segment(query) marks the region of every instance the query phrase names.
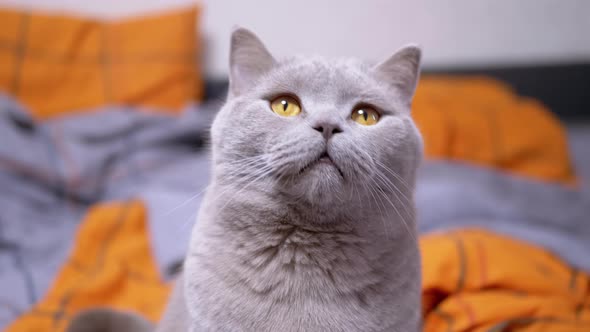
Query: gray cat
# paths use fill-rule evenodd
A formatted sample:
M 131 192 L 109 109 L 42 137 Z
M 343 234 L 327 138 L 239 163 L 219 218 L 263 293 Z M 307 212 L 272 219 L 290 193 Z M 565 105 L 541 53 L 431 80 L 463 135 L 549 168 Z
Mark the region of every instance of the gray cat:
M 405 47 L 380 64 L 374 65 L 352 59 L 327 59 L 316 57 L 292 57 L 276 60 L 253 33 L 239 27 L 232 34 L 230 62 L 230 89 L 227 101 L 212 125 L 213 175 L 194 229 L 183 271 L 158 330 L 163 332 L 182 331 L 419 331 L 421 310 L 420 302 L 421 286 L 420 259 L 417 242 L 413 196 L 416 170 L 422 158 L 422 140 L 410 116 L 410 106 L 419 75 L 420 49 L 414 46 Z M 145 328 L 138 322 L 138 331 Z M 78 320 L 73 324 L 86 325 Z

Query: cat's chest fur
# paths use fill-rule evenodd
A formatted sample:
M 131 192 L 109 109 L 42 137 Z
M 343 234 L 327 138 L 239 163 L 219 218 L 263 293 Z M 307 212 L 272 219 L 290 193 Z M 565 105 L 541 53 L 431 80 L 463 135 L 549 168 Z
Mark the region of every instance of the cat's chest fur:
M 392 241 L 383 242 L 366 232 L 361 234 L 354 229 L 336 230 L 317 230 L 293 225 L 284 214 L 258 207 L 243 210 L 239 213 L 218 214 L 214 223 L 210 222 L 206 211 L 202 226 L 197 228 L 193 246 L 187 260 L 187 271 L 190 277 L 187 289 L 191 313 L 199 319 L 193 325 L 204 331 L 391 331 L 407 325 L 400 323 L 398 315 L 407 315 L 400 301 L 412 299 L 403 292 L 418 291 L 419 282 L 406 277 L 419 268 L 417 253 L 408 246 Z M 367 220 L 356 220 L 358 224 L 368 224 Z M 272 218 L 276 220 L 259 220 L 262 218 Z

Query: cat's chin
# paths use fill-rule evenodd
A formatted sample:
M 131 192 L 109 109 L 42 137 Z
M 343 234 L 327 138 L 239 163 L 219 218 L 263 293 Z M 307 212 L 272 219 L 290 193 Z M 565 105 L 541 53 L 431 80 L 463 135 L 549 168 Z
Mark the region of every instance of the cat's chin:
M 289 185 L 288 191 L 297 197 L 302 198 L 314 205 L 332 205 L 345 199 L 342 197 L 345 187 L 345 182 L 341 172 L 333 163 L 320 161 L 297 176 Z

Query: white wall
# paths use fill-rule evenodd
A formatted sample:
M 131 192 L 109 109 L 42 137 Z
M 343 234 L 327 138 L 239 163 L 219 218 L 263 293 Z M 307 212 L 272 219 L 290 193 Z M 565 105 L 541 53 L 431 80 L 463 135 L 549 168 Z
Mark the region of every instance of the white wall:
M 206 65 L 208 74 L 223 75 L 226 71 L 229 34 L 234 23 L 254 29 L 274 52 L 282 54 L 297 53 L 314 53 L 334 56 L 351 55 L 377 60 L 386 56 L 404 43 L 416 42 L 424 46 L 426 66 L 472 66 L 492 63 L 496 65 L 549 63 L 575 61 L 590 61 L 590 0 L 371 0 L 299 0 L 295 1 L 277 0 L 200 0 L 205 6 L 203 29 L 207 40 Z M 192 0 L 0 0 L 0 4 L 79 13 L 92 16 L 114 18 L 144 13 L 191 4 Z

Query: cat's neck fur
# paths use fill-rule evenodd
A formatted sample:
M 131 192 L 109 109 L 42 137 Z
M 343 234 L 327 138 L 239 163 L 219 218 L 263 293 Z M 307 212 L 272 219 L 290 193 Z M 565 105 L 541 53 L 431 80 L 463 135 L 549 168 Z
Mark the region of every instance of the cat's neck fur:
M 419 261 L 413 234 L 392 234 L 386 229 L 390 223 L 400 223 L 409 221 L 362 216 L 353 200 L 343 203 L 337 214 L 325 215 L 325 220 L 318 220 L 322 214 L 307 203 L 292 203 L 279 195 L 266 193 L 263 186 L 245 187 L 213 181 L 206 198 L 205 206 L 193 236 L 197 238 L 193 243 L 188 259 L 199 263 L 191 265 L 199 270 L 187 271 L 193 281 L 189 287 L 199 287 L 199 301 L 188 301 L 194 324 L 207 331 L 227 330 L 228 323 L 232 331 L 412 331 L 417 329 L 419 303 L 414 303 L 415 293 L 419 291 Z M 219 295 L 206 291 L 213 283 L 216 289 L 226 289 L 225 301 L 219 301 Z M 224 326 L 215 325 L 221 312 L 233 314 L 223 319 Z M 256 300 L 257 306 L 247 305 Z

